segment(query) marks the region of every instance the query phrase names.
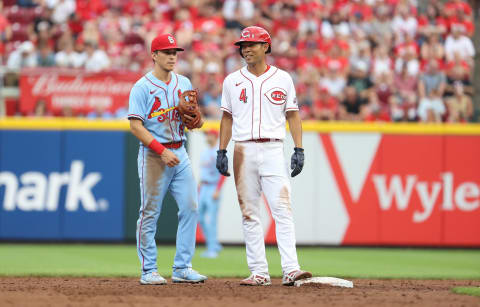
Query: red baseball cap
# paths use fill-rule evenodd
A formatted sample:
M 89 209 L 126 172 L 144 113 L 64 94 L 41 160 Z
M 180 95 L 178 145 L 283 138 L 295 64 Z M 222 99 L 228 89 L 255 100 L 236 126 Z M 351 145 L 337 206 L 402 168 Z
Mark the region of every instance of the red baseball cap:
M 177 46 L 176 39 L 170 34 L 162 34 L 153 39 L 151 45 L 151 52 L 154 52 L 160 50 L 175 49 L 179 51 L 184 51 L 184 49 Z

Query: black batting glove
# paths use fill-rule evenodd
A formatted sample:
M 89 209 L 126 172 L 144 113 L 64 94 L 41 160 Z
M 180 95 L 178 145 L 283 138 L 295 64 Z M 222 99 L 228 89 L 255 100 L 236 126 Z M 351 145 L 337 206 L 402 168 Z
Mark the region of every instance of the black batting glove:
M 303 148 L 295 147 L 291 159 L 291 169 L 293 170 L 291 174 L 291 177 L 295 177 L 297 175 L 302 171 L 304 164 L 304 150 Z
M 230 176 L 230 174 L 228 171 L 228 158 L 226 154 L 227 152 L 228 151 L 224 149 L 222 150 L 218 150 L 217 152 L 216 167 L 220 173 L 224 176 Z

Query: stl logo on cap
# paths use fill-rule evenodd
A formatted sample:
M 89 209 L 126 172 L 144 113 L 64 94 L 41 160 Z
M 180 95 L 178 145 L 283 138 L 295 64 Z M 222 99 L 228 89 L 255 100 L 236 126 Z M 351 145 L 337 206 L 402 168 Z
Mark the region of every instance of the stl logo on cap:
M 173 37 L 169 35 L 168 37 L 168 41 L 172 44 L 175 44 L 175 41 Z

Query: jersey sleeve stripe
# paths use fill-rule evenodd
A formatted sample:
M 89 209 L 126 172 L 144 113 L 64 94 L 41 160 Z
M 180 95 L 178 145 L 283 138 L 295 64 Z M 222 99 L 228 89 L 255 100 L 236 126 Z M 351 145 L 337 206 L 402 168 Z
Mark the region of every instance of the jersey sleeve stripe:
M 232 112 L 226 108 L 225 107 L 221 107 L 221 110 L 228 112 L 230 114 L 232 114 Z
M 141 121 L 145 121 L 145 120 L 142 116 L 135 114 L 128 114 L 127 118 L 129 119 L 132 118 L 137 118 L 143 120 Z
M 286 108 L 286 111 L 297 111 L 300 109 L 296 108 Z

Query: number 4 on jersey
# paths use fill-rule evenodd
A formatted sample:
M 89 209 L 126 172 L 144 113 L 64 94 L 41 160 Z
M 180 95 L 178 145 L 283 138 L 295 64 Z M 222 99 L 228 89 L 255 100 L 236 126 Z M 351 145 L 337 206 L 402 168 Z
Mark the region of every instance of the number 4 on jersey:
M 247 103 L 246 88 L 243 88 L 240 95 L 239 100 L 243 102 L 243 103 Z

